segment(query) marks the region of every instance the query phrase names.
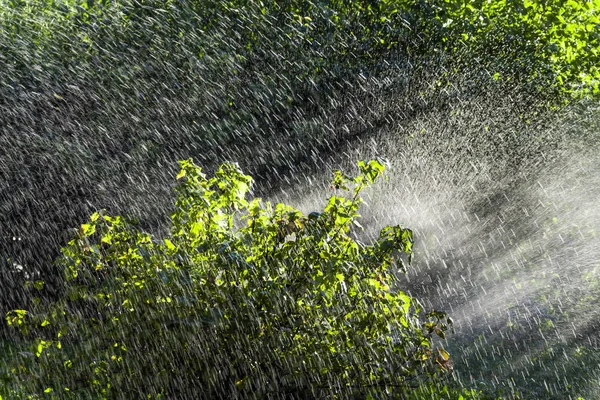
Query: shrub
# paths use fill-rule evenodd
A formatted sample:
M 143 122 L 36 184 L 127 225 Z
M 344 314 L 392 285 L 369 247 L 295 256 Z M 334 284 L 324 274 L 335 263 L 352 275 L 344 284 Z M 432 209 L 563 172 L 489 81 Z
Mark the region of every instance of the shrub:
M 452 367 L 446 351 L 433 345 L 433 335 L 443 337 L 452 322 L 442 312 L 423 313 L 415 301 L 397 288 L 396 272 L 404 269 L 403 255 L 412 255 L 412 231 L 397 225 L 384 227 L 375 243 L 369 246 L 349 237 L 351 226 L 358 226 L 359 193 L 383 173 L 384 167 L 379 161 L 359 162 L 360 174 L 353 179 L 336 170 L 332 188 L 353 191 L 352 199 L 332 195 L 323 211 L 305 215 L 289 206 L 245 199 L 252 181 L 233 164 L 223 164 L 209 180 L 191 160 L 181 161 L 171 233 L 162 240 L 155 239 L 122 217 L 94 213 L 63 250 L 56 263 L 65 273 L 64 296 L 52 303 L 39 302 L 31 311 L 17 310 L 7 313 L 7 321 L 32 341 L 32 350 L 13 359 L 5 388 L 19 388 L 24 395 L 55 394 L 61 398 L 241 398 L 289 397 L 296 398 L 366 396 L 383 392 L 403 394 Z M 43 282 L 32 283 L 42 290 Z

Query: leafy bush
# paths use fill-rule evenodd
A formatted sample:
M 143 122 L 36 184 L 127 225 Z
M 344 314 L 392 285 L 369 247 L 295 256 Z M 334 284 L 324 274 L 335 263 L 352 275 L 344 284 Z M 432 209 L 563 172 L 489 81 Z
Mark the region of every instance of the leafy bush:
M 404 269 L 402 253 L 411 257 L 413 241 L 411 230 L 396 225 L 383 228 L 376 243 L 367 245 L 350 238 L 350 228 L 357 223 L 360 192 L 382 174 L 385 167 L 377 161 L 359 162 L 360 174 L 353 179 L 336 170 L 332 188 L 353 191 L 352 199 L 332 195 L 323 211 L 305 215 L 289 206 L 244 199 L 253 180 L 232 164 L 223 164 L 209 180 L 191 160 L 181 161 L 171 234 L 158 241 L 124 218 L 95 213 L 63 250 L 57 264 L 65 273 L 64 294 L 58 301 L 46 304 L 40 300 L 31 311 L 17 310 L 7 313 L 8 324 L 18 329 L 32 342 L 32 350 L 14 357 L 4 387 L 26 395 L 56 395 L 62 398 L 200 398 L 263 398 L 267 397 L 364 396 L 385 391 L 402 394 L 452 368 L 447 351 L 434 347 L 433 336 L 443 337 L 452 322 L 444 313 L 433 311 L 425 315 L 415 301 L 396 287 L 396 273 Z M 44 282 L 31 283 L 42 291 Z

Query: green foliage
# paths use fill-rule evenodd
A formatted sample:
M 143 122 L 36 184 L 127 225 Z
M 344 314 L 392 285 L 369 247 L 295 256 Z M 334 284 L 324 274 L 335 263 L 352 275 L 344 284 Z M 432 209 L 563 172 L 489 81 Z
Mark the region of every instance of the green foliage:
M 5 27 L 3 48 L 26 70 L 30 65 L 22 59 L 24 47 L 29 51 L 46 53 L 66 64 L 93 62 L 108 58 L 114 63 L 122 84 L 147 69 L 158 60 L 171 62 L 182 68 L 190 68 L 191 58 L 207 61 L 216 59 L 236 72 L 247 63 L 256 63 L 266 44 L 277 40 L 279 55 L 290 60 L 288 72 L 294 73 L 299 81 L 310 79 L 317 84 L 336 70 L 345 75 L 376 69 L 381 61 L 398 52 L 425 60 L 441 50 L 454 57 L 468 53 L 461 62 L 465 68 L 490 68 L 490 76 L 508 78 L 533 79 L 543 77 L 548 85 L 556 85 L 568 93 L 598 93 L 600 54 L 600 1 L 523 0 L 511 1 L 420 0 L 351 2 L 345 1 L 315 2 L 300 0 L 282 2 L 243 0 L 177 3 L 173 1 L 89 1 L 85 0 L 50 1 L 28 0 L 0 2 L 0 22 Z M 117 42 L 126 43 L 138 58 L 130 70 L 126 69 L 125 50 Z M 299 59 L 287 53 L 299 48 L 310 52 Z M 223 27 L 234 32 L 231 40 L 223 40 Z M 242 99 L 230 98 L 225 102 L 231 106 Z M 284 22 L 278 29 L 273 29 L 274 20 Z M 495 59 L 495 64 L 486 63 L 485 58 Z M 292 60 L 301 62 L 295 66 Z
M 452 322 L 444 313 L 433 311 L 424 315 L 416 301 L 397 288 L 396 273 L 403 270 L 402 254 L 412 255 L 412 231 L 398 225 L 383 228 L 376 243 L 368 246 L 351 238 L 350 231 L 357 222 L 361 191 L 383 174 L 384 166 L 377 161 L 359 162 L 360 174 L 352 179 L 336 170 L 333 187 L 353 192 L 351 200 L 333 194 L 322 212 L 305 215 L 290 206 L 245 199 L 252 181 L 233 164 L 223 164 L 210 179 L 191 160 L 181 161 L 170 236 L 162 239 L 153 238 L 123 218 L 95 212 L 63 250 L 57 264 L 65 276 L 64 297 L 49 304 L 38 303 L 32 311 L 16 310 L 7 315 L 7 321 L 32 340 L 32 350 L 12 357 L 10 377 L 6 378 L 6 387 L 20 387 L 23 395 L 55 394 L 61 398 L 160 398 L 163 394 L 176 399 L 190 393 L 208 398 L 263 398 L 278 395 L 339 397 L 376 395 L 385 391 L 402 394 L 453 368 L 447 351 L 433 346 L 434 336 L 443 337 Z
M 485 53 L 485 48 L 490 49 L 495 57 L 503 53 L 513 56 L 513 62 L 529 71 L 530 79 L 547 71 L 551 73 L 552 79 L 548 84 L 556 84 L 565 91 L 574 95 L 599 94 L 600 74 L 600 4 L 599 0 L 585 1 L 549 1 L 529 0 L 509 1 L 505 0 L 495 1 L 444 1 L 437 2 L 435 22 L 441 25 L 441 39 L 446 48 L 457 46 L 459 42 L 478 48 L 481 55 Z M 501 74 L 493 76 L 499 80 Z
M 513 111 L 534 116 L 579 87 L 593 91 L 597 80 L 597 2 L 448 1 L 337 1 L 318 2 L 301 0 L 278 1 L 238 0 L 225 1 L 127 0 L 0 0 L 0 85 L 3 94 L 1 120 L 8 155 L 25 158 L 3 165 L 0 174 L 10 188 L 25 188 L 22 200 L 3 199 L 0 225 L 9 227 L 9 236 L 22 236 L 35 245 L 2 251 L 4 257 L 41 272 L 52 290 L 50 265 L 68 228 L 92 212 L 92 204 L 111 204 L 116 215 L 128 207 L 147 224 L 162 228 L 156 218 L 165 201 L 146 201 L 142 192 L 166 179 L 165 163 L 189 156 L 190 149 L 199 149 L 204 166 L 225 155 L 278 185 L 280 176 L 290 178 L 319 165 L 319 158 L 346 141 L 367 136 L 371 130 L 397 130 L 394 121 L 413 121 L 432 107 L 444 113 L 467 98 L 503 98 L 510 92 Z M 151 180 L 145 185 L 122 185 L 129 177 L 143 174 Z M 33 232 L 22 216 L 25 212 L 43 221 Z M 22 296 L 4 309 L 22 308 Z

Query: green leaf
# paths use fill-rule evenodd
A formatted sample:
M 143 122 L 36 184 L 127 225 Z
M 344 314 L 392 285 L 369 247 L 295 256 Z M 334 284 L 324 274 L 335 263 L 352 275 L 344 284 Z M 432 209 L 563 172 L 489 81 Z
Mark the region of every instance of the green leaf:
M 84 236 L 89 236 L 96 232 L 96 226 L 91 224 L 82 224 L 81 227 L 82 232 Z
M 171 240 L 167 239 L 164 240 L 166 246 L 170 251 L 174 251 L 176 248 L 174 244 L 173 244 Z
M 371 160 L 367 163 L 360 161 L 358 163 L 359 169 L 369 182 L 370 183 L 374 183 L 377 178 L 383 174 L 385 168 L 383 164 L 377 160 Z
M 43 341 L 39 341 L 36 348 L 36 356 L 39 357 L 40 357 L 43 351 L 44 347 L 43 345 L 44 343 Z

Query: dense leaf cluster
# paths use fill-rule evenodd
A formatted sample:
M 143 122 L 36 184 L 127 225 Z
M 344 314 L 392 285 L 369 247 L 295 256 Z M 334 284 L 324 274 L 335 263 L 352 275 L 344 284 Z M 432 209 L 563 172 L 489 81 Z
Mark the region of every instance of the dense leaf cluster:
M 350 229 L 357 224 L 360 191 L 382 174 L 384 166 L 377 161 L 359 162 L 360 174 L 352 179 L 337 171 L 332 188 L 353 191 L 352 199 L 333 194 L 322 211 L 306 215 L 284 204 L 271 205 L 256 198 L 249 202 L 245 197 L 252 181 L 233 164 L 223 164 L 210 180 L 191 160 L 182 161 L 170 236 L 159 241 L 122 218 L 95 212 L 63 250 L 57 262 L 65 276 L 65 296 L 52 304 L 38 303 L 32 311 L 16 310 L 7 314 L 7 321 L 33 341 L 33 349 L 18 356 L 4 385 L 15 388 L 13 395 L 49 393 L 64 398 L 130 398 L 135 397 L 202 398 L 269 398 L 283 396 L 310 398 L 325 395 L 343 398 L 386 392 L 400 397 L 438 373 L 453 369 L 447 352 L 433 346 L 433 336 L 443 337 L 451 322 L 443 313 L 433 311 L 425 315 L 417 303 L 397 287 L 397 273 L 404 270 L 401 254 L 412 255 L 412 231 L 396 225 L 383 228 L 376 243 L 367 245 L 350 238 Z
M 204 57 L 217 58 L 234 68 L 248 62 L 269 65 L 265 59 L 278 58 L 288 61 L 288 73 L 297 67 L 300 81 L 307 72 L 317 84 L 332 72 L 330 68 L 367 73 L 395 51 L 421 56 L 444 50 L 456 56 L 459 47 L 467 47 L 475 58 L 461 60 L 474 68 L 478 63 L 484 67 L 534 75 L 547 67 L 552 76 L 564 90 L 598 91 L 598 75 L 600 4 L 596 1 L 510 1 L 416 0 L 340 1 L 314 2 L 305 0 L 269 1 L 242 0 L 199 2 L 144 0 L 95 1 L 83 0 L 55 1 L 3 1 L 0 17 L 3 26 L 2 57 L 10 69 L 3 73 L 15 83 L 26 84 L 21 78 L 36 80 L 86 65 L 99 67 L 93 74 L 100 80 L 102 74 L 123 84 L 139 73 L 158 73 L 164 61 L 171 63 L 171 77 L 178 76 L 178 69 L 197 68 Z M 268 54 L 266 43 L 278 38 L 276 54 Z M 48 56 L 63 64 L 46 65 L 39 55 Z M 128 55 L 135 55 L 134 63 L 143 62 L 131 70 Z M 486 56 L 494 58 L 496 65 L 483 65 Z M 303 62 L 295 64 L 299 57 L 313 65 L 307 69 Z M 106 68 L 107 58 L 115 63 L 112 69 Z M 515 65 L 504 67 L 510 55 Z M 299 54 L 298 47 L 309 51 L 303 55 Z

